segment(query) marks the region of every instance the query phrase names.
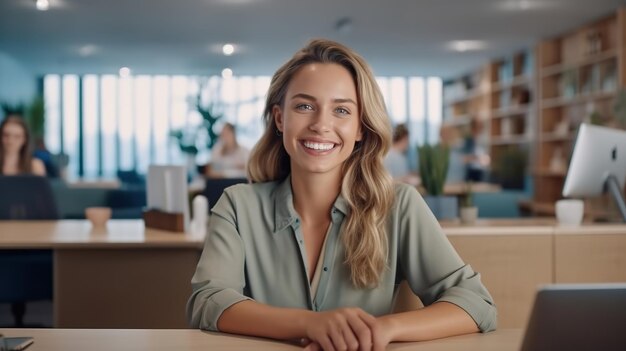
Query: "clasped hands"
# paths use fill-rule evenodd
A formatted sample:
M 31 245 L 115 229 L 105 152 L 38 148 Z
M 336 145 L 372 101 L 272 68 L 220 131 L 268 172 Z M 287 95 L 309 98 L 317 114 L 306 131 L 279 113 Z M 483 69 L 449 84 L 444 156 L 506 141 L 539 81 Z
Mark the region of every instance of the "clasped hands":
M 317 312 L 311 314 L 306 323 L 306 338 L 301 341 L 305 351 L 341 351 L 346 350 L 365 351 L 367 350 L 380 351 L 384 350 L 391 340 L 390 328 L 379 319 L 367 313 L 359 308 L 342 308 L 329 311 Z

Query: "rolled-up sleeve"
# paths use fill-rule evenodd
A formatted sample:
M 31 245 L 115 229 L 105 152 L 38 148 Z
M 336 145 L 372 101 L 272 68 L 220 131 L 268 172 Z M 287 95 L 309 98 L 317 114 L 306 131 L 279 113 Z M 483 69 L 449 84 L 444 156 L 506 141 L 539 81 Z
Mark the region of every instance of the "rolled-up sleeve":
M 398 214 L 396 223 L 399 234 L 398 242 L 400 267 L 402 274 L 415 294 L 419 296 L 425 306 L 437 302 L 444 301 L 457 305 L 469 314 L 476 323 L 481 332 L 495 330 L 497 323 L 497 312 L 493 299 L 481 281 L 480 275 L 461 259 L 443 232 L 438 222 L 419 193 L 415 189 L 404 186 L 397 192 Z
M 190 327 L 218 331 L 217 322 L 223 312 L 234 304 L 250 298 L 243 295 L 243 291 L 245 283 L 245 253 L 243 243 L 237 230 L 234 204 L 226 192 L 219 200 L 211 211 L 203 252 L 191 282 L 193 291 L 187 305 L 187 315 Z

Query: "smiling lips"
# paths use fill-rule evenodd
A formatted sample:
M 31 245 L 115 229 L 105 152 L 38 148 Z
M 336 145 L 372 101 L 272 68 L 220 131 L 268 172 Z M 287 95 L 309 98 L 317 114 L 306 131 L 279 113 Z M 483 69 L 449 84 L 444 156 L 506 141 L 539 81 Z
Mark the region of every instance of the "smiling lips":
M 332 150 L 338 145 L 334 143 L 324 142 L 317 142 L 305 140 L 301 142 L 301 145 L 303 145 L 306 151 L 317 154 L 330 152 Z

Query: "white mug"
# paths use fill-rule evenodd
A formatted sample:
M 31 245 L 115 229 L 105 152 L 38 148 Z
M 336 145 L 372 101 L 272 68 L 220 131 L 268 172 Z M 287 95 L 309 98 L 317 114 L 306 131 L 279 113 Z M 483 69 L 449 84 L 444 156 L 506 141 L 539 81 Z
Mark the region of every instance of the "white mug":
M 556 217 L 558 221 L 559 225 L 570 226 L 577 226 L 581 224 L 583 218 L 584 212 L 584 201 L 576 199 L 563 199 L 556 202 Z

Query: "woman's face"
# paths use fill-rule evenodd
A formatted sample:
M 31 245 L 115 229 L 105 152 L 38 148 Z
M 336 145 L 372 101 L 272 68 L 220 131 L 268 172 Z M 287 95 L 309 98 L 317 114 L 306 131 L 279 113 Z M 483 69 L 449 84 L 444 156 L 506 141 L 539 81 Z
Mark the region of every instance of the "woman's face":
M 5 151 L 5 153 L 15 154 L 19 153 L 20 150 L 24 144 L 26 139 L 25 132 L 19 124 L 10 122 L 6 124 L 1 132 L 1 139 L 3 148 Z
M 312 63 L 305 66 L 295 73 L 290 82 L 286 93 L 283 106 L 274 106 L 273 112 L 277 127 L 283 134 L 283 144 L 290 157 L 292 173 L 299 172 L 318 173 L 341 172 L 341 165 L 349 158 L 357 141 L 362 139 L 360 116 L 358 108 L 358 98 L 354 81 L 348 70 L 337 64 Z
M 233 147 L 235 144 L 236 138 L 235 140 L 235 135 L 233 131 L 230 127 L 224 127 L 221 132 L 220 135 L 220 139 L 225 146 L 229 147 Z

